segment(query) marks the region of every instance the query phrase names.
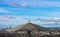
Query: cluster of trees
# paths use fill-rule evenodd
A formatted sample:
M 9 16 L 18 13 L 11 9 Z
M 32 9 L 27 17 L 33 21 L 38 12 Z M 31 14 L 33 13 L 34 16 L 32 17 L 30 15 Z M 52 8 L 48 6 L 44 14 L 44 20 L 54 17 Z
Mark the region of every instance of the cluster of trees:
M 24 35 L 12 34 L 4 33 L 0 33 L 0 37 L 27 37 Z M 35 37 L 60 37 L 60 33 L 59 35 L 46 35 L 40 36 L 42 35 L 38 36 L 39 35 L 35 35 L 33 36 Z M 32 36 L 30 36 L 30 37 L 34 37 Z

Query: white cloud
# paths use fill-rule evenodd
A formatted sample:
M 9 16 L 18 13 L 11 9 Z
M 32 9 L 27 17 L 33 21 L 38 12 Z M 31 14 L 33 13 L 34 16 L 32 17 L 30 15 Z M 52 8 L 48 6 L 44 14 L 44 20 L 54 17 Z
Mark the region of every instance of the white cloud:
M 52 1 L 44 0 L 25 0 L 27 1 L 23 0 L 19 0 L 15 1 L 14 2 L 12 1 L 8 2 L 9 4 L 10 5 L 15 6 L 19 6 L 19 5 L 23 6 L 27 6 L 28 3 L 29 6 L 36 7 L 49 7 L 47 6 L 51 7 L 49 6 L 54 7 L 60 7 L 60 1 L 57 1 L 53 0 L 55 1 L 50 0 Z
M 60 18 L 56 17 L 52 17 L 54 18 L 38 18 L 35 20 L 40 21 L 40 23 L 47 25 L 56 25 L 60 24 Z
M 30 19 L 32 23 L 38 24 L 39 26 L 39 24 L 50 25 L 60 24 L 60 21 L 57 21 L 55 18 L 57 17 L 53 18 L 40 18 L 40 20 L 35 20 L 39 17 L 29 17 L 17 16 L 0 16 L 0 25 L 13 26 L 15 26 L 27 23 L 28 21 L 28 19 Z M 56 19 L 60 20 L 59 18 Z M 12 17 L 12 18 L 11 19 L 11 17 Z M 42 19 L 44 20 L 41 20 Z M 46 20 L 47 20 L 47 21 L 46 22 Z M 50 20 L 51 20 L 51 21 L 50 22 Z
M 19 4 L 15 2 L 9 2 L 8 4 L 11 6 L 19 6 Z
M 20 4 L 21 6 L 25 7 L 29 6 L 25 3 Z
M 0 13 L 3 13 L 7 15 L 10 15 L 10 11 L 9 11 L 4 8 L 0 7 Z
M 0 8 L 0 12 L 7 13 L 5 12 L 9 12 L 4 9 L 5 8 Z
M 43 22 L 43 24 L 50 24 L 51 25 L 56 23 L 54 22 Z
M 0 24 L 5 25 L 10 25 L 8 24 L 12 25 L 15 24 L 13 25 L 18 25 L 23 24 L 23 22 L 27 21 L 25 19 L 21 17 L 11 16 L 0 16 Z
M 54 19 L 56 20 L 60 20 L 60 18 L 55 17 Z
M 45 2 L 40 2 L 39 4 L 47 6 L 56 7 L 60 7 L 60 2 L 47 2 L 43 1 Z
M 44 7 L 42 8 L 51 7 L 60 7 L 60 2 L 52 1 L 31 1 L 33 2 L 28 2 L 29 6 L 34 7 Z

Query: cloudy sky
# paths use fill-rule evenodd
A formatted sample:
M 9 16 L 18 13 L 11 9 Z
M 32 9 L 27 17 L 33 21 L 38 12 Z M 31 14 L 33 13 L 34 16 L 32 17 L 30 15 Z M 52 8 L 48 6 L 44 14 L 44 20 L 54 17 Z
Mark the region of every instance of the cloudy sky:
M 60 0 L 0 0 L 0 28 L 3 27 L 10 27 L 10 26 L 14 27 L 19 25 L 24 24 L 28 22 L 28 20 L 31 20 L 31 22 L 39 25 L 45 27 L 60 27 Z

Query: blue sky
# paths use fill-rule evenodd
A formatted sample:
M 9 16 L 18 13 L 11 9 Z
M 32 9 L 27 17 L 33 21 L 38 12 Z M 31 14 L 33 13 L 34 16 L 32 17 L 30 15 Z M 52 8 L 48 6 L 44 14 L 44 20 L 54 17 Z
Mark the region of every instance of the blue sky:
M 60 0 L 0 0 L 0 27 L 4 27 L 5 26 L 5 27 L 8 27 L 11 26 L 14 27 L 23 24 L 27 22 L 27 20 L 29 20 L 30 19 L 32 23 L 38 24 L 37 24 L 45 27 L 60 27 Z M 43 19 L 43 18 L 45 18 Z M 43 20 L 41 21 L 41 20 Z M 52 20 L 50 21 L 50 20 Z M 47 21 L 46 21 L 47 20 Z M 20 23 L 21 22 L 21 23 Z M 41 22 L 41 23 L 40 22 Z

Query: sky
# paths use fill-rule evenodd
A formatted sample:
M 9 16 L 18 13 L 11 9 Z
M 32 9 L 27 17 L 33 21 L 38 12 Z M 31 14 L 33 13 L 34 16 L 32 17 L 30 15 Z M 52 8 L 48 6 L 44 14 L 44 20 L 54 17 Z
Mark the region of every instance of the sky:
M 12 26 L 10 27 L 15 27 L 19 25 L 26 24 L 28 21 L 29 19 L 32 23 L 45 27 L 60 27 L 60 0 L 0 0 L 0 28 L 4 28 L 8 27 Z

